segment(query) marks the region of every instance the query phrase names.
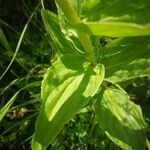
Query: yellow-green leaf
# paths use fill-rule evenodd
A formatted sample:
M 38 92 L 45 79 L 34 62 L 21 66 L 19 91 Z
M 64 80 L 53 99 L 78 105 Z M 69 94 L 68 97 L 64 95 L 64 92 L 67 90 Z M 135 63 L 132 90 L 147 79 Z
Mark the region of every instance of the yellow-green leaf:
M 118 37 L 135 36 L 146 36 L 150 35 L 150 23 L 148 24 L 142 25 L 134 23 L 120 22 L 109 22 L 102 21 L 98 22 L 84 22 L 72 25 L 74 29 L 78 30 L 79 31 L 84 32 L 90 35 L 95 35 L 100 36 L 98 35 L 105 36 Z
M 142 113 L 140 106 L 137 105 L 132 102 L 126 92 L 119 88 L 110 87 L 105 89 L 104 88 L 101 92 L 95 105 L 95 110 L 99 124 L 105 132 L 108 137 L 116 144 L 122 148 L 126 150 L 144 150 L 146 145 L 146 139 L 145 130 L 146 126 L 143 118 Z
M 150 38 L 148 37 L 130 37 L 126 38 L 120 38 L 112 41 L 105 46 L 100 49 L 100 57 L 99 62 L 105 65 L 106 71 L 106 80 L 110 81 L 111 82 L 120 82 L 128 80 L 139 77 L 143 77 L 148 76 L 150 75 Z
M 64 82 L 67 78 L 74 76 L 83 72 L 84 72 L 84 69 L 88 67 L 89 63 L 87 62 L 83 56 L 67 55 L 65 55 L 59 59 L 49 67 L 42 82 L 41 96 L 42 100 L 46 100 L 52 91 L 54 89 L 59 85 Z
M 94 67 L 85 65 L 80 58 L 79 56 L 79 59 L 70 59 L 75 57 L 74 56 L 67 56 L 62 58 L 49 69 L 42 86 L 44 100 L 42 106 L 39 116 L 36 123 L 36 127 L 35 134 L 33 139 L 32 146 L 33 150 L 39 150 L 47 147 L 54 139 L 60 131 L 64 125 L 66 123 L 81 109 L 82 109 L 97 92 L 104 78 L 104 66 L 100 64 Z M 54 76 L 49 76 L 52 75 L 52 69 L 54 74 L 53 75 L 57 75 L 57 78 L 54 80 L 50 79 Z M 60 79 L 58 83 L 54 84 L 56 79 Z M 62 64 L 61 60 L 64 60 L 64 67 Z M 55 68 L 57 70 L 56 72 L 51 68 Z M 77 61 L 76 62 L 73 66 L 73 61 Z M 62 69 L 59 67 L 62 66 Z M 44 90 L 46 90 L 46 94 L 45 92 Z M 48 92 L 49 90 L 49 94 L 48 96 Z M 84 64 L 85 66 L 82 65 Z M 48 87 L 43 87 L 46 86 Z

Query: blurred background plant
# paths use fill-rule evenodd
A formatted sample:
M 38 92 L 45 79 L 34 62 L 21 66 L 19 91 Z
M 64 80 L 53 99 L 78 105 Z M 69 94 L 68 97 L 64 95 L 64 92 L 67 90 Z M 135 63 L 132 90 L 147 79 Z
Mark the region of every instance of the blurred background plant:
M 54 50 L 49 36 L 44 28 L 40 13 L 41 7 L 42 9 L 41 1 L 36 0 L 32 1 L 28 0 L 17 0 L 13 1 L 9 0 L 0 0 L 0 148 L 1 150 L 5 149 L 10 150 L 10 149 L 21 150 L 31 149 L 30 142 L 31 144 L 31 138 L 34 132 L 35 121 L 40 107 L 40 89 L 41 81 L 46 70 L 53 60 Z M 91 110 L 94 108 L 86 108 L 79 113 L 67 124 L 66 124 L 62 131 L 57 137 L 49 149 L 57 149 L 63 150 L 67 149 L 84 150 L 92 149 L 101 150 L 119 150 L 119 148 L 111 142 L 99 128 L 95 119 L 95 117 Z M 130 95 L 135 102 L 141 105 L 146 121 L 148 126 L 150 125 L 150 100 L 149 102 L 150 94 L 150 78 L 142 78 L 129 82 L 123 83 L 122 85 Z M 49 1 L 45 1 L 44 4 L 45 8 L 50 10 L 56 13 L 56 7 L 53 0 Z M 102 38 L 100 42 L 103 46 L 107 42 L 107 38 Z M 11 61 L 13 61 L 12 65 L 8 69 L 8 71 L 4 74 Z M 150 139 L 150 131 L 148 127 L 147 133 L 147 134 Z M 19 42 L 19 47 L 17 47 Z
M 2 110 L 6 103 L 10 101 L 11 97 L 13 97 L 15 93 L 19 91 L 19 93 L 14 101 L 12 105 L 3 119 L 0 124 L 0 149 L 29 149 L 31 137 L 34 132 L 34 126 L 36 117 L 39 109 L 40 91 L 40 84 L 46 69 L 50 62 L 52 54 L 52 48 L 51 50 L 50 40 L 43 27 L 43 24 L 41 20 L 40 12 L 41 6 L 39 1 L 21 0 L 17 0 L 13 1 L 9 0 L 1 0 L 0 3 L 0 67 L 0 74 L 1 78 L 0 83 L 0 109 Z M 2 76 L 14 56 L 16 56 L 12 64 L 4 76 Z M 16 46 L 22 35 L 23 39 L 19 48 L 16 52 Z M 47 5 L 52 9 L 53 9 L 50 1 Z M 26 29 L 23 35 L 23 29 L 26 24 Z M 1 116 L 4 111 L 0 111 Z M 33 16 L 31 19 L 31 15 Z

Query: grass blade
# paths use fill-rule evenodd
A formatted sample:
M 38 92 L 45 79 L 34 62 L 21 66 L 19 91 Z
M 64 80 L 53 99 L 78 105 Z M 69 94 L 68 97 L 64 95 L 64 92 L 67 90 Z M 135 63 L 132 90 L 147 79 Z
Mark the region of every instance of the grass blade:
M 20 91 L 19 91 L 17 92 L 13 95 L 13 96 L 7 103 L 0 111 L 0 122 L 2 120 L 8 111 L 11 105 L 12 105 Z

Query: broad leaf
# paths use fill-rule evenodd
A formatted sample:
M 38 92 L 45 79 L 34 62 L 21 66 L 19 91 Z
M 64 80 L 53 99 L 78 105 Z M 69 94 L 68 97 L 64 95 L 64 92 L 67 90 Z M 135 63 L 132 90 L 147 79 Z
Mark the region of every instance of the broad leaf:
M 106 0 L 108 1 L 102 0 L 87 0 L 83 2 L 81 10 L 81 15 L 83 22 L 78 24 L 74 25 L 74 28 L 80 31 L 85 32 L 92 35 L 99 35 L 116 37 L 121 36 L 137 36 L 150 35 L 150 13 L 149 8 L 150 10 L 150 5 L 149 0 L 142 0 L 138 1 L 132 0 Z
M 122 82 L 127 80 L 139 77 L 143 77 L 148 76 L 150 75 L 150 59 L 138 59 L 129 63 L 127 63 L 123 65 L 119 65 L 113 68 L 107 69 L 109 70 L 106 70 L 107 73 L 106 80 L 114 83 L 118 82 Z
M 110 87 L 108 88 L 104 89 L 100 94 L 95 105 L 95 110 L 99 124 L 105 132 L 108 137 L 115 143 L 122 148 L 126 150 L 144 150 L 145 148 L 146 141 L 145 128 L 146 128 L 144 120 L 142 114 L 140 106 L 137 105 L 132 102 L 127 94 L 121 89 Z
M 135 36 L 139 36 L 150 35 L 150 22 L 149 24 L 141 25 L 133 23 L 121 22 L 113 22 L 102 21 L 98 22 L 84 22 L 72 25 L 72 27 L 78 31 L 87 33 L 87 34 L 91 35 L 95 35 L 100 36 L 98 35 L 105 36 L 118 37 Z
M 104 64 L 106 68 L 116 67 L 117 66 L 122 64 L 126 64 L 127 62 L 131 62 L 139 58 L 147 58 L 147 60 L 150 56 L 150 45 L 149 47 L 150 41 L 150 37 L 137 37 L 131 38 L 132 37 L 128 38 L 119 38 L 114 40 L 110 42 L 100 49 L 100 54 L 101 59 L 98 61 Z
M 81 99 L 80 98 L 76 96 L 82 95 L 86 97 L 90 97 L 94 96 L 96 92 L 97 92 L 102 81 L 104 77 L 104 70 L 103 66 L 96 66 L 92 72 L 91 69 L 93 68 L 91 68 L 83 74 L 76 76 L 72 77 L 67 80 L 61 85 L 52 91 L 46 102 L 45 110 L 48 118 L 50 119 L 48 120 L 52 120 L 52 119 L 60 108 L 65 102 L 66 101 L 70 99 L 72 100 L 74 97 L 74 95 L 77 99 Z M 81 90 L 82 88 L 82 83 L 80 82 L 83 82 L 86 86 L 84 90 Z M 90 83 L 86 85 L 86 81 Z M 80 90 L 78 90 L 79 88 Z
M 43 93 L 43 98 L 45 99 L 42 105 L 41 111 L 36 124 L 36 129 L 32 144 L 32 146 L 33 150 L 39 150 L 43 148 L 45 148 L 50 144 L 60 131 L 64 125 L 66 123 L 84 106 L 89 102 L 90 98 L 94 96 L 98 90 L 103 80 L 104 76 L 104 69 L 103 65 L 98 65 L 93 68 L 93 67 L 87 65 L 83 67 L 83 62 L 79 59 L 74 59 L 74 61 L 77 61 L 78 65 L 77 64 L 73 64 L 73 59 L 70 59 L 74 57 L 75 56 L 70 56 L 60 59 L 63 60 L 64 58 L 64 67 L 59 60 L 55 65 L 54 63 L 53 67 L 49 69 L 47 74 L 45 77 L 42 88 L 44 95 Z M 54 71 L 52 68 L 57 68 L 55 69 L 59 72 L 54 72 L 55 76 L 56 74 L 56 79 L 50 79 L 54 76 L 49 76 L 52 75 L 52 70 Z M 56 80 L 60 77 L 59 83 L 54 84 L 54 81 L 58 81 Z M 45 92 L 44 90 L 46 90 L 46 94 Z M 49 90 L 49 94 L 48 96 L 48 92 Z M 62 66 L 62 70 L 61 67 L 59 67 Z M 45 82 L 47 81 L 48 83 Z M 43 87 L 46 86 L 48 87 Z
M 112 82 L 120 82 L 134 78 L 139 77 L 149 76 L 150 72 L 150 67 L 149 69 L 150 63 L 150 48 L 149 44 L 150 42 L 150 38 L 148 37 L 140 37 L 136 38 L 124 38 L 115 40 L 107 44 L 107 45 L 100 49 L 101 59 L 98 61 L 105 65 L 106 71 L 106 79 Z
M 42 85 L 41 94 L 42 100 L 46 100 L 47 99 L 49 95 L 52 91 L 53 90 L 67 79 L 70 77 L 83 73 L 86 68 L 87 68 L 89 64 L 85 59 L 85 58 L 81 56 L 70 55 L 66 55 L 62 57 L 50 66 L 50 67 L 45 75 L 43 82 L 42 80 Z
M 150 10 L 149 12 L 150 5 L 149 0 L 142 0 L 138 1 L 132 0 L 94 0 L 86 0 L 82 6 L 82 16 L 84 16 L 83 20 L 84 19 L 86 18 L 89 21 L 97 21 L 102 20 L 113 22 L 121 21 L 122 22 L 130 22 L 140 24 L 146 24 L 150 22 Z

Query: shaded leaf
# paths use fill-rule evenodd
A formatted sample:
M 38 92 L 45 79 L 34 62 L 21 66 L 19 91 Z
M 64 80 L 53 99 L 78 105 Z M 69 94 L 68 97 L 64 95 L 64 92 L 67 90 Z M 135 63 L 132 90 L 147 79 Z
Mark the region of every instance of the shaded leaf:
M 150 67 L 150 42 L 150 38 L 148 37 L 140 37 L 136 38 L 123 38 L 114 40 L 99 50 L 101 55 L 99 56 L 102 58 L 98 61 L 105 65 L 106 71 L 106 79 L 112 82 L 120 82 L 134 78 L 139 77 L 149 76 L 150 72 L 149 65 Z
M 150 5 L 149 0 L 142 0 L 138 1 L 132 0 L 106 0 L 108 1 L 102 0 L 86 0 L 82 8 L 82 16 L 84 16 L 83 20 L 84 19 L 86 18 L 86 20 L 91 21 L 97 21 L 102 20 L 100 21 L 117 22 L 128 22 L 140 24 L 146 24 L 150 22 L 150 10 L 149 12 Z
M 11 49 L 9 44 L 2 30 L 0 28 L 0 44 L 1 44 L 9 51 Z
M 48 32 L 51 36 L 52 38 L 53 44 L 56 50 L 60 55 L 68 53 L 74 53 L 72 52 L 76 53 L 77 52 L 72 44 L 66 39 L 64 35 L 61 31 L 59 24 L 57 15 L 56 15 L 50 11 L 46 10 L 42 10 L 41 12 L 42 18 Z
M 121 82 L 131 79 L 139 77 L 143 77 L 148 76 L 150 75 L 150 59 L 138 59 L 134 61 L 133 62 L 122 65 L 116 66 L 118 67 L 108 69 L 107 72 L 106 80 L 112 82 Z
M 131 62 L 139 58 L 149 58 L 150 56 L 150 38 L 148 37 L 137 37 L 131 38 L 132 37 L 128 38 L 119 38 L 114 40 L 110 42 L 100 49 L 100 54 L 101 59 L 98 61 L 104 64 L 106 68 L 116 67 L 117 66 L 122 64 L 126 64 L 127 62 Z
M 20 91 L 18 91 L 18 92 L 14 94 L 12 98 L 7 102 L 5 106 L 1 108 L 0 113 L 0 122 L 6 114 L 9 110 L 9 109 L 15 100 Z
M 145 129 L 146 128 L 144 120 L 142 114 L 140 106 L 137 105 L 132 102 L 127 94 L 121 89 L 111 87 L 102 90 L 95 105 L 95 110 L 99 124 L 105 132 L 108 137 L 115 143 L 122 148 L 126 150 L 140 150 L 145 149 L 146 140 Z
M 89 45 L 90 41 L 88 39 L 89 37 L 82 33 L 76 32 L 70 27 L 70 24 L 78 22 L 80 22 L 80 9 L 82 5 L 83 0 L 79 0 L 75 1 L 71 0 L 70 1 L 66 0 L 62 1 L 58 0 L 55 2 L 58 2 L 58 11 L 59 22 L 61 29 L 61 30 L 64 34 L 67 39 L 73 44 L 76 49 L 82 53 L 83 53 L 87 52 L 90 46 Z M 92 47 L 95 49 L 97 48 L 97 43 L 92 43 Z M 93 41 L 95 41 L 95 37 L 91 37 L 89 38 Z M 87 43 L 84 41 L 88 41 Z M 59 8 L 60 5 L 61 8 Z M 87 38 L 86 39 L 86 40 L 83 39 Z
M 84 48 L 80 41 L 80 40 L 76 32 L 70 28 L 70 22 L 66 16 L 64 14 L 60 8 L 58 6 L 58 14 L 59 22 L 61 29 L 61 30 L 63 33 L 65 37 L 75 48 L 77 50 L 82 53 L 84 53 Z

